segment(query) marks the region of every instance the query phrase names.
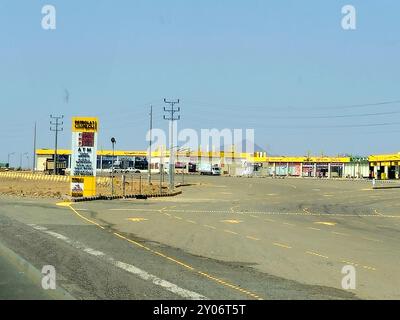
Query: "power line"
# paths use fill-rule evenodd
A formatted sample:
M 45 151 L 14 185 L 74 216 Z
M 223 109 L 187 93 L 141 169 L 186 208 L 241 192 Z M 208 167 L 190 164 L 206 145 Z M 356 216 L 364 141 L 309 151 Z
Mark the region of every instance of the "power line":
M 385 126 L 400 125 L 400 122 L 388 122 L 390 123 L 385 123 L 365 124 L 359 124 L 339 125 L 331 125 L 311 126 L 293 126 L 287 125 L 289 126 L 268 126 L 269 129 L 307 129 L 324 128 L 322 129 L 329 128 L 354 128 L 382 126 Z
M 63 115 L 59 116 L 56 116 L 50 115 L 50 131 L 56 132 L 55 133 L 55 143 L 54 162 L 54 175 L 57 175 L 57 170 L 58 156 L 57 152 L 58 144 L 58 132 L 64 131 L 63 130 L 63 128 L 61 126 L 63 125 L 63 121 L 59 121 L 65 117 Z
M 248 109 L 255 109 L 278 110 L 280 111 L 285 110 L 318 110 L 341 109 L 362 108 L 366 107 L 388 105 L 399 104 L 400 100 L 390 100 L 388 101 L 384 101 L 368 103 L 358 104 L 341 105 L 333 106 L 322 106 L 324 107 L 306 106 L 303 107 L 299 106 L 294 106 L 274 107 L 268 106 L 234 105 L 219 105 L 211 104 L 200 102 L 193 102 L 196 106 L 196 108 L 202 108 L 206 107 L 217 108 L 223 108 L 230 109 L 235 108 L 239 110 L 243 108 Z M 189 101 L 184 100 L 187 102 Z

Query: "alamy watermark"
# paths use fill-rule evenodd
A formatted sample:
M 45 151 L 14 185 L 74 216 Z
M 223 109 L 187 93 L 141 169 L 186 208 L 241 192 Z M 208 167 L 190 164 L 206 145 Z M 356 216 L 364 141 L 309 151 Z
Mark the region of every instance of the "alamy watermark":
M 356 289 L 356 270 L 354 266 L 350 265 L 344 265 L 341 271 L 342 274 L 346 274 L 345 275 L 342 279 L 341 285 L 343 289 L 348 290 L 352 290 Z
M 344 30 L 356 30 L 357 25 L 356 24 L 356 8 L 352 5 L 346 5 L 344 6 L 343 6 L 341 11 L 344 16 L 343 16 L 341 21 L 341 25 Z
M 181 129 L 179 133 L 175 124 L 170 130 L 168 140 L 169 144 L 168 151 L 173 148 L 177 151 L 193 151 L 210 152 L 241 153 L 243 152 L 253 154 L 255 150 L 255 129 L 229 129 L 228 128 L 220 129 L 215 128 L 209 129 L 200 129 L 199 131 L 189 128 Z M 152 141 L 152 151 L 160 150 L 167 145 L 167 133 L 162 129 L 157 128 L 149 130 L 146 135 L 146 141 Z
M 48 289 L 55 290 L 56 288 L 56 271 L 54 266 L 50 265 L 44 265 L 41 271 L 42 275 L 43 275 L 41 284 L 43 289 L 46 290 L 50 290 Z
M 55 30 L 56 28 L 56 10 L 55 6 L 47 4 L 42 7 L 41 13 L 44 15 L 41 20 L 41 25 L 44 30 Z

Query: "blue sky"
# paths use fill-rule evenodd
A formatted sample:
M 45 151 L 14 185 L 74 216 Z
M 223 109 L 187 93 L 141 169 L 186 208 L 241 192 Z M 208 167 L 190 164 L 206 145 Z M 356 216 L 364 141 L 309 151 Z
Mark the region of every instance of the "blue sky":
M 32 134 L 34 121 L 38 122 L 38 147 L 53 148 L 53 136 L 49 130 L 49 114 L 65 114 L 64 132 L 60 135 L 60 147 L 70 148 L 70 117 L 78 115 L 99 116 L 101 123 L 99 147 L 108 149 L 110 136 L 116 136 L 119 149 L 142 149 L 146 148 L 145 134 L 147 130 L 149 105 L 154 105 L 154 126 L 167 130 L 167 123 L 162 118 L 163 98 L 181 98 L 181 119 L 178 128 L 255 128 L 256 143 L 273 154 L 304 155 L 309 151 L 315 154 L 355 153 L 360 154 L 400 152 L 396 137 L 400 132 L 400 103 L 341 108 L 345 106 L 400 100 L 400 3 L 394 0 L 372 1 L 322 1 L 318 0 L 300 1 L 235 1 L 231 0 L 175 1 L 90 1 L 46 1 L 0 0 L 0 100 L 2 123 L 0 130 L 0 161 L 6 161 L 8 152 L 16 152 L 13 162 L 17 164 L 20 152 L 32 152 Z M 357 8 L 357 30 L 347 32 L 341 28 L 341 7 L 348 3 Z M 49 32 L 41 28 L 41 9 L 44 4 L 53 4 L 57 11 L 57 29 Z M 64 100 L 66 88 L 71 96 L 67 105 Z

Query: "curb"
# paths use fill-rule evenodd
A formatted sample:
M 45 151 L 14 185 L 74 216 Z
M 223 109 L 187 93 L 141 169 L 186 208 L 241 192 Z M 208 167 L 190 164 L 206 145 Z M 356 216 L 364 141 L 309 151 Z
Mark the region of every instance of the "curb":
M 106 196 L 102 195 L 90 197 L 70 198 L 70 201 L 73 202 L 96 201 L 94 200 L 106 200 L 127 199 L 131 198 L 140 199 L 145 199 L 155 197 L 168 197 L 175 196 L 183 193 L 181 192 L 183 191 L 175 191 L 175 192 L 151 194 L 130 194 L 123 196 L 122 195 Z

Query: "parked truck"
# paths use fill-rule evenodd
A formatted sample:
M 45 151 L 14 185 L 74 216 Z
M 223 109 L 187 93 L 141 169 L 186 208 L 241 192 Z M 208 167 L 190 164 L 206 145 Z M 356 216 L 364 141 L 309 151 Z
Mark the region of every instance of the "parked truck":
M 50 175 L 54 173 L 54 160 L 52 159 L 47 159 L 45 165 L 45 171 L 44 169 L 45 174 L 46 174 Z M 67 162 L 65 161 L 60 161 L 60 159 L 57 163 L 57 173 L 60 175 L 65 175 L 65 174 L 67 167 Z
M 199 173 L 202 175 L 219 175 L 221 174 L 221 170 L 219 166 L 217 165 L 213 165 L 209 163 L 200 163 L 199 168 Z

